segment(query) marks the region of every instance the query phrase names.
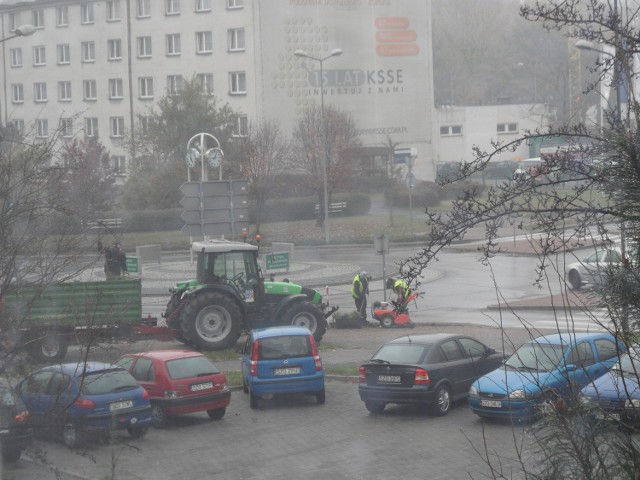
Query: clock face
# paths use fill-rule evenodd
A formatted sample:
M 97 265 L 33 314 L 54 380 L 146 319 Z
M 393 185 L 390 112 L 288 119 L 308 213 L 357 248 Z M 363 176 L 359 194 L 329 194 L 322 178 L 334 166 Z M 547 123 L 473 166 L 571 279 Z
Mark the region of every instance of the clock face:
M 207 152 L 205 156 L 206 160 L 211 167 L 215 168 L 219 167 L 222 159 L 222 151 L 219 149 L 215 148 Z
M 190 149 L 187 153 L 185 159 L 186 163 L 189 168 L 193 168 L 196 164 L 198 159 L 198 155 L 197 152 L 192 149 Z

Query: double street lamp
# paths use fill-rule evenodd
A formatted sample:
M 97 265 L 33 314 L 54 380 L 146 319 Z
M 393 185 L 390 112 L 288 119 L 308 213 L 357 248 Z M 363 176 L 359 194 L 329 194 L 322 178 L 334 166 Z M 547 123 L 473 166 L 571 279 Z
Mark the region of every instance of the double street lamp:
M 323 72 L 323 62 L 329 58 L 341 55 L 343 52 L 340 48 L 335 48 L 326 57 L 316 57 L 309 55 L 305 50 L 295 50 L 294 55 L 298 57 L 304 57 L 315 61 L 319 63 L 319 77 L 317 83 L 320 89 L 321 109 L 321 113 L 323 125 L 323 134 L 324 158 L 322 166 L 323 174 L 323 186 L 324 202 L 323 206 L 324 212 L 324 222 L 325 244 L 329 244 L 329 210 L 327 176 L 327 171 L 329 159 L 328 136 L 327 122 L 325 117 L 324 106 L 324 88 L 325 80 Z

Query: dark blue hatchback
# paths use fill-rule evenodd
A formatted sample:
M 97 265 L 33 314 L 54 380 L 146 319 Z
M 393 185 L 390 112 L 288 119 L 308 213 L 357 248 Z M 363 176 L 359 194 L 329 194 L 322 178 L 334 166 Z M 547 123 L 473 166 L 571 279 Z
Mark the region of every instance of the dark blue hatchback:
M 95 362 L 86 362 L 48 366 L 32 373 L 17 384 L 16 392 L 28 408 L 33 426 L 45 429 L 53 429 L 62 433 L 65 444 L 70 447 L 76 447 L 83 442 L 85 432 L 91 430 L 106 436 L 112 431 L 126 429 L 133 438 L 140 438 L 145 435 L 152 420 L 151 408 L 148 394 L 125 369 L 114 365 Z
M 319 404 L 324 404 L 325 398 L 324 371 L 314 338 L 306 327 L 291 326 L 252 329 L 242 350 L 242 358 L 241 363 L 244 392 L 250 394 L 250 408 L 257 408 L 260 398 L 269 398 L 282 394 L 303 393 L 315 396 Z

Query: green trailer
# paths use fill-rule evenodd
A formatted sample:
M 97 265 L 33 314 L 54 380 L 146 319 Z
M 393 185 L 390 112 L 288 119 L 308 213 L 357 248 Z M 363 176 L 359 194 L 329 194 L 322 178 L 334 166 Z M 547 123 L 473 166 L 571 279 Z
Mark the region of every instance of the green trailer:
M 140 324 L 142 315 L 140 279 L 127 279 L 125 280 L 86 282 L 72 282 L 49 285 L 43 289 L 39 286 L 27 285 L 16 287 L 7 292 L 0 313 L 0 326 L 2 330 L 5 346 L 22 346 L 38 359 L 45 361 L 58 361 L 65 357 L 69 343 L 83 337 L 90 340 L 99 335 L 131 334 Z

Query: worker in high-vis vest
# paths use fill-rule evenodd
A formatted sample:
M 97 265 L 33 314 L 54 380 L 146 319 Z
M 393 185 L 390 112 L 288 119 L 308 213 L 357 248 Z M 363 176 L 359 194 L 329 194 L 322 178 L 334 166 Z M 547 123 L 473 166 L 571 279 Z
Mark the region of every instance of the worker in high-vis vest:
M 367 316 L 367 296 L 369 293 L 369 281 L 371 277 L 369 275 L 366 271 L 361 271 L 353 279 L 351 292 L 355 302 L 356 311 L 360 314 L 363 325 L 368 325 Z
M 411 294 L 411 291 L 408 285 L 404 280 L 400 279 L 395 279 L 391 277 L 387 279 L 386 286 L 387 288 L 392 290 L 397 296 L 397 302 L 402 303 L 406 302 L 408 298 Z

